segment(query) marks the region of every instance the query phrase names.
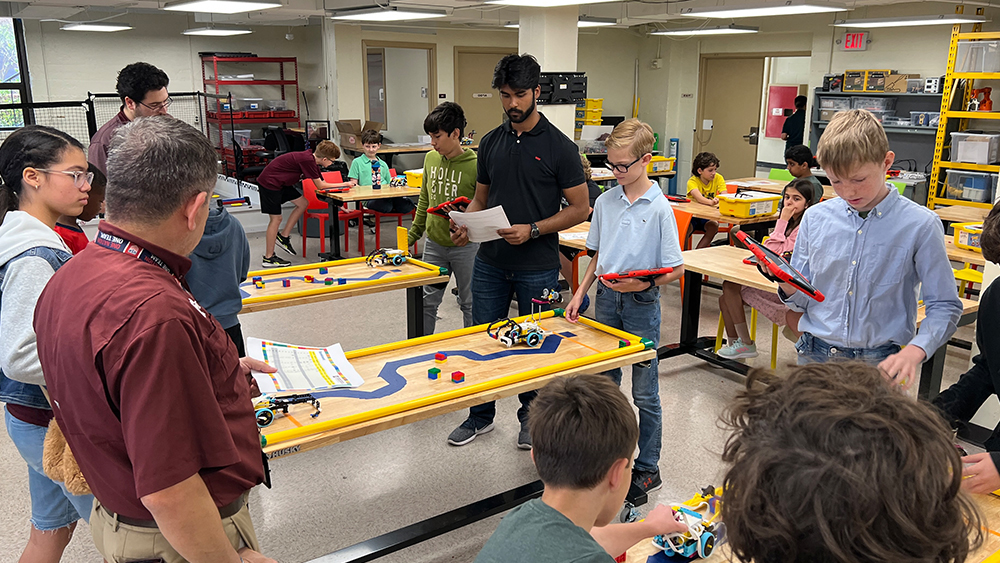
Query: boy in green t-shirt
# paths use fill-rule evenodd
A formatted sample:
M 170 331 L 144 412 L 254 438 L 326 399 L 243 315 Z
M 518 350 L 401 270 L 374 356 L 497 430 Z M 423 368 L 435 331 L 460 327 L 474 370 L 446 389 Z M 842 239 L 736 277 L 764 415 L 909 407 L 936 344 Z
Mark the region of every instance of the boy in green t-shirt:
M 375 186 L 377 181 L 378 186 L 385 186 L 389 184 L 391 179 L 391 173 L 387 164 L 377 156 L 377 151 L 381 148 L 382 136 L 378 131 L 370 130 L 365 130 L 361 137 L 364 154 L 353 159 L 349 171 L 348 178 L 354 185 Z M 364 207 L 380 213 L 410 213 L 414 208 L 413 202 L 404 196 L 395 198 L 367 200 Z
M 638 441 L 638 426 L 630 404 L 614 383 L 604 375 L 589 374 L 555 379 L 544 387 L 533 401 L 529 415 L 529 425 L 533 446 L 531 454 L 544 487 L 541 498 L 528 501 L 507 514 L 477 557 L 475 563 L 504 563 L 512 561 L 572 561 L 576 563 L 610 563 L 635 543 L 656 535 L 687 531 L 687 526 L 675 519 L 669 506 L 657 506 L 641 522 L 609 525 L 621 508 L 630 484 L 632 457 Z
M 448 218 L 426 213 L 428 209 L 462 196 L 470 200 L 475 196 L 477 165 L 476 153 L 470 149 L 462 147 L 460 141 L 467 123 L 462 107 L 453 102 L 444 102 L 436 107 L 424 120 L 424 129 L 431 137 L 431 143 L 435 150 L 426 154 L 423 170 L 423 181 L 415 218 L 408 232 L 408 243 L 411 247 L 426 231 L 427 236 L 422 261 L 446 268 L 455 275 L 458 292 L 458 299 L 465 327 L 473 326 L 471 282 L 473 267 L 479 244 L 471 243 L 464 246 L 455 246 L 450 237 L 450 222 Z M 438 309 L 447 287 L 446 283 L 424 286 L 424 325 L 427 335 L 434 332 Z

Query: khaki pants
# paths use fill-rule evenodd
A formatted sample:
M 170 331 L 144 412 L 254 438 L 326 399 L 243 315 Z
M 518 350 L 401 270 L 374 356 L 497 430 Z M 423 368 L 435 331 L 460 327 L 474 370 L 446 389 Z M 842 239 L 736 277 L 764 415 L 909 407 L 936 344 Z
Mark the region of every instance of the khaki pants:
M 91 514 L 90 523 L 93 539 L 98 550 L 109 563 L 124 563 L 139 561 L 161 559 L 166 563 L 186 563 L 186 560 L 173 549 L 158 529 L 138 527 L 117 522 L 102 508 L 96 499 Z M 241 510 L 232 516 L 221 521 L 228 538 L 235 549 L 245 546 L 258 552 L 260 548 L 250 517 L 248 506 L 244 506 Z

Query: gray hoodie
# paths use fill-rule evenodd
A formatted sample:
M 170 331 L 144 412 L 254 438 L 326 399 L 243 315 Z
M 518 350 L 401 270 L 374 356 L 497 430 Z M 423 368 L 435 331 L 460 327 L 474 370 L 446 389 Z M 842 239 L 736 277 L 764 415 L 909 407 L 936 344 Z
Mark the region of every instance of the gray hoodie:
M 228 329 L 239 323 L 237 313 L 242 309 L 242 296 L 239 286 L 246 279 L 250 263 L 250 248 L 245 232 L 240 222 L 223 208 L 213 206 L 208 217 L 202 239 L 190 256 L 192 267 L 185 277 L 191 291 L 197 301 L 217 319 L 223 328 Z
M 17 260 L 10 264 L 0 286 L 0 368 L 5 376 L 13 380 L 34 385 L 44 385 L 44 380 L 37 352 L 33 320 L 35 306 L 38 298 L 48 281 L 54 274 L 54 269 L 43 257 L 29 256 Z M 32 248 L 43 247 L 70 253 L 63 241 L 54 231 L 37 219 L 23 211 L 7 212 L 0 228 L 0 267 L 5 266 L 13 258 Z

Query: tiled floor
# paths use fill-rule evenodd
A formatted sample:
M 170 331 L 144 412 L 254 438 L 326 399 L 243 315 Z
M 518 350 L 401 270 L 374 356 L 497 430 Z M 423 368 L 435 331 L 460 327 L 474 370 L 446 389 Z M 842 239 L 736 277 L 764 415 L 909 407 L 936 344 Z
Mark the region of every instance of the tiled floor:
M 465 418 L 461 411 L 272 462 L 273 489 L 256 488 L 251 498 L 251 512 L 265 553 L 284 563 L 308 561 L 340 548 L 537 479 L 527 452 L 516 449 L 516 398 L 500 401 L 495 431 L 461 448 L 450 447 L 445 441 L 447 434 Z M 709 484 L 719 484 L 723 469 L 718 457 L 726 436 L 716 423 L 727 401 L 741 388 L 729 373 L 687 356 L 660 363 L 660 391 L 665 420 L 660 466 L 665 487 L 651 495 L 653 501 L 665 502 L 689 498 L 697 489 Z M 338 342 L 350 349 L 405 339 L 404 293 L 399 291 L 242 315 L 243 334 L 310 345 L 326 345 Z M 30 510 L 24 464 L 4 432 L 0 437 L 0 494 L 6 509 L 0 512 L 0 563 L 14 562 L 26 540 Z M 471 561 L 501 518 L 497 516 L 382 559 L 387 562 Z M 680 293 L 676 284 L 662 290 L 662 343 L 673 342 L 679 338 Z M 71 562 L 100 562 L 85 525 L 81 525 L 63 560 Z M 702 314 L 702 334 L 714 334 L 718 320 L 717 290 L 705 289 Z M 946 366 L 946 386 L 966 370 L 970 353 L 951 347 Z M 455 300 L 449 295 L 440 308 L 439 331 L 461 327 L 461 316 Z M 753 364 L 768 367 L 770 347 L 770 325 L 760 326 L 760 355 Z M 795 355 L 791 342 L 779 338 L 779 364 L 794 363 Z M 252 253 L 258 261 L 263 249 L 262 235 L 251 236 Z M 956 337 L 972 340 L 972 327 L 962 327 Z M 622 391 L 630 393 L 627 374 Z M 292 237 L 297 249 L 302 239 Z

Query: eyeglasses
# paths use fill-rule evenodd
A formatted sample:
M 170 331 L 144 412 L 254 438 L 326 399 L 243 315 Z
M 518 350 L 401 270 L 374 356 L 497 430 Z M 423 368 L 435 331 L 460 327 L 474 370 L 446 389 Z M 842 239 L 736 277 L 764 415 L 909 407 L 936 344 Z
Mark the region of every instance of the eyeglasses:
M 158 111 L 167 109 L 173 102 L 172 98 L 168 97 L 164 102 L 159 102 L 152 104 L 146 104 L 142 102 L 136 102 L 141 105 L 153 111 Z
M 50 173 L 57 173 L 67 175 L 73 177 L 73 186 L 78 189 L 83 187 L 84 183 L 91 184 L 94 178 L 94 173 L 85 171 L 71 170 L 35 169 L 41 172 Z
M 613 171 L 622 174 L 624 174 L 628 172 L 631 166 L 632 166 L 641 160 L 646 155 L 643 155 L 627 165 L 616 164 L 610 165 Z

